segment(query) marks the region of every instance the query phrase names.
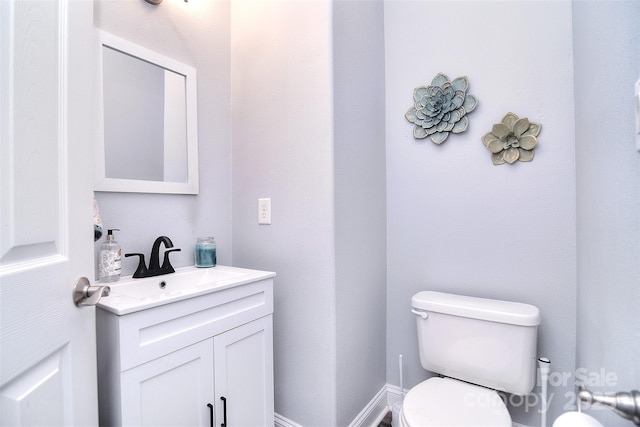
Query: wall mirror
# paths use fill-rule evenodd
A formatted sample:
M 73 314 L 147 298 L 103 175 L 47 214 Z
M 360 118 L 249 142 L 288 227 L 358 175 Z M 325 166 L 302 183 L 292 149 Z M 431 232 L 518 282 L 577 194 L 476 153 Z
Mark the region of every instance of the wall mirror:
M 194 68 L 104 31 L 99 31 L 99 104 L 98 123 L 101 136 L 97 145 L 94 190 L 99 191 L 161 193 L 197 194 L 199 189 L 198 180 L 197 103 L 196 95 L 197 89 L 196 72 Z

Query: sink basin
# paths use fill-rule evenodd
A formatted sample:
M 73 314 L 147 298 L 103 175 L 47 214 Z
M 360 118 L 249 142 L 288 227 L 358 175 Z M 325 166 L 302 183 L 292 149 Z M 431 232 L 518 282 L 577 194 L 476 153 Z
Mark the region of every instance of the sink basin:
M 193 297 L 223 289 L 276 276 L 273 272 L 254 270 L 219 265 L 211 268 L 184 267 L 176 269 L 175 273 L 147 278 L 135 279 L 130 276 L 124 277 L 119 281 L 109 284 L 111 291 L 109 296 L 101 298 L 97 306 L 118 315 L 123 315 Z

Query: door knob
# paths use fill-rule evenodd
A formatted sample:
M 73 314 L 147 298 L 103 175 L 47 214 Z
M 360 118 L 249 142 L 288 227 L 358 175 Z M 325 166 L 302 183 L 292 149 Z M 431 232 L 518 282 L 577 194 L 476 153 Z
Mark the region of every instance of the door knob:
M 91 286 L 89 280 L 85 277 L 80 277 L 76 282 L 73 291 L 73 299 L 76 306 L 93 306 L 97 304 L 102 296 L 108 296 L 110 293 L 110 286 Z

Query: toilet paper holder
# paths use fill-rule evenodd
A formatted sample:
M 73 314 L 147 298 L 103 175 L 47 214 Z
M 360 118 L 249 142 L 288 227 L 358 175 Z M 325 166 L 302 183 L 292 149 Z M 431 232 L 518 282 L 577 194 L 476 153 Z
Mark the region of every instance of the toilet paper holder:
M 619 392 L 612 395 L 607 395 L 595 394 L 585 388 L 584 385 L 578 385 L 579 392 L 577 397 L 580 409 L 583 404 L 598 404 L 610 408 L 619 415 L 632 421 L 635 425 L 640 426 L 640 391 L 636 390 L 629 392 Z

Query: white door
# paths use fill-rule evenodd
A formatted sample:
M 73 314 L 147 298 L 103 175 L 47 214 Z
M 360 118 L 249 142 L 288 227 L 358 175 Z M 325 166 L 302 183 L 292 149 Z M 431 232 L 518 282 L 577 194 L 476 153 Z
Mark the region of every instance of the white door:
M 213 339 L 207 339 L 130 369 L 122 374 L 121 398 L 122 414 L 121 426 L 147 426 L 151 427 L 170 426 L 204 426 L 213 425 L 213 399 L 214 395 L 213 372 Z M 114 424 L 120 424 L 117 419 Z
M 93 7 L 91 1 L 73 0 L 0 0 L 0 359 L 0 425 L 21 426 L 79 426 L 97 425 L 97 406 L 95 340 L 95 315 L 93 307 L 76 308 L 72 298 L 72 286 L 81 275 L 93 279 L 92 179 L 93 143 L 94 138 L 91 117 L 93 106 L 92 62 L 93 58 Z
M 216 425 L 224 425 L 228 427 L 274 426 L 273 340 L 272 316 L 269 315 L 240 326 L 214 337 L 214 375 L 216 399 Z

